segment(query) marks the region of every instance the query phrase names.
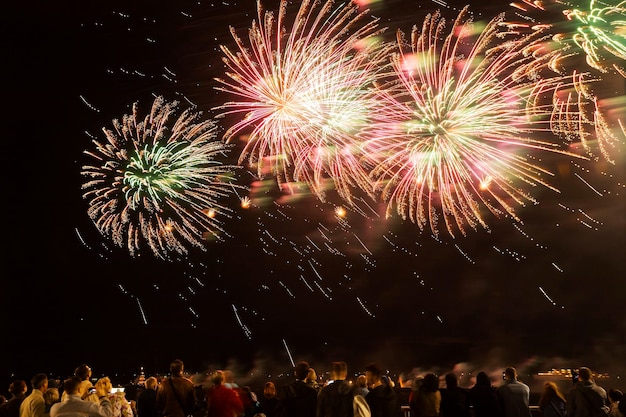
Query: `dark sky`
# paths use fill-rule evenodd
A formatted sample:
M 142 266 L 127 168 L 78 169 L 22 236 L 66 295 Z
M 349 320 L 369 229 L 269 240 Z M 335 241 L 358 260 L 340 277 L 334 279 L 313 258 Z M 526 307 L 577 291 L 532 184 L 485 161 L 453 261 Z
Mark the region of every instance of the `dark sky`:
M 148 252 L 134 259 L 100 235 L 87 215 L 81 189 L 81 166 L 88 162 L 82 151 L 91 147 L 90 135 L 102 139 L 101 129 L 128 112 L 136 100 L 146 112 L 155 95 L 191 101 L 208 114 L 222 98 L 213 78 L 224 74 L 218 44 L 232 44 L 228 24 L 246 30 L 256 13 L 254 1 L 204 2 L 109 1 L 87 6 L 79 2 L 24 3 L 6 14 L 5 45 L 4 119 L 6 126 L 2 151 L 4 242 L 0 295 L 3 327 L 0 383 L 44 371 L 65 378 L 79 363 L 90 363 L 97 374 L 132 374 L 142 366 L 150 373 L 166 370 L 171 359 L 182 358 L 192 370 L 238 365 L 239 370 L 279 373 L 289 370 L 291 360 L 308 360 L 321 370 L 331 360 L 346 360 L 355 371 L 376 360 L 396 373 L 421 367 L 446 371 L 463 362 L 471 369 L 493 369 L 513 364 L 530 372 L 551 367 L 588 365 L 596 369 L 625 375 L 626 323 L 624 316 L 626 236 L 626 182 L 622 144 L 613 164 L 549 156 L 544 160 L 560 193 L 545 189 L 532 190 L 540 203 L 518 210 L 524 225 L 515 225 L 509 218 L 488 218 L 492 231 L 470 231 L 466 237 L 436 239 L 409 222 L 349 212 L 345 221 L 336 220 L 333 201 L 322 203 L 309 196 L 278 205 L 268 197 L 279 195 L 271 179 L 252 189 L 267 201 L 246 211 L 234 204 L 234 218 L 225 224 L 231 236 L 223 242 L 207 242 L 206 251 L 192 250 L 186 259 L 157 260 Z M 371 8 L 393 32 L 420 23 L 425 13 L 439 7 L 434 2 L 382 1 Z M 623 104 L 616 99 L 613 114 L 624 116 Z M 241 172 L 241 183 L 251 185 L 251 175 Z M 371 203 L 377 214 L 385 213 L 381 204 Z M 617 79 L 617 91 L 624 91 L 623 79 Z M 479 10 L 487 16 L 502 10 Z

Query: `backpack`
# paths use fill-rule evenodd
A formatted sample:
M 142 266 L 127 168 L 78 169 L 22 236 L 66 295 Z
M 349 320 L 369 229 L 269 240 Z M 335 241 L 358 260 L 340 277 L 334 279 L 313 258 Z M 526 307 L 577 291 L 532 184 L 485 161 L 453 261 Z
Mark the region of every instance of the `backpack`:
M 354 417 L 371 417 L 371 412 L 370 408 L 365 399 L 362 395 L 356 394 L 353 399 L 353 413 Z

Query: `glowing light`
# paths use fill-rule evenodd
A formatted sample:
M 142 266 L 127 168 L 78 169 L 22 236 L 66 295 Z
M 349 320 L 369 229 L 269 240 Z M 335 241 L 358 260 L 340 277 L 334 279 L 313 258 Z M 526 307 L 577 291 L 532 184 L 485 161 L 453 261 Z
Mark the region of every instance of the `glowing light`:
M 249 208 L 250 207 L 252 203 L 250 198 L 246 196 L 245 196 L 241 198 L 241 207 L 245 209 Z
M 344 207 L 340 206 L 337 206 L 335 209 L 335 213 L 338 217 L 343 218 L 345 217 L 347 213 Z
M 272 12 L 263 13 L 259 3 L 258 18 L 249 31 L 249 46 L 230 28 L 239 50 L 234 52 L 222 45 L 229 80 L 217 79 L 224 86 L 217 89 L 236 97 L 236 101 L 227 102 L 218 108 L 224 111 L 221 115 L 236 114 L 244 116 L 226 131 L 224 138 L 229 141 L 245 130 L 251 131 L 239 162 L 248 159 L 252 166 L 256 165 L 261 178 L 267 173 L 266 165 L 280 183 L 305 182 L 317 197 L 324 199 L 328 188 L 334 187 L 345 200 L 350 201 L 353 186 L 371 192 L 371 180 L 361 164 L 362 150 L 356 136 L 367 124 L 373 103 L 371 87 L 388 65 L 389 46 L 376 37 L 381 32 L 375 20 L 359 24 L 368 11 L 358 12 L 358 6 L 350 2 L 334 9 L 331 1 L 321 4 L 306 0 L 302 2 L 291 27 L 287 30 L 286 19 L 288 1 L 282 0 L 276 17 Z
M 428 224 L 436 236 L 441 217 L 452 237 L 457 230 L 464 234 L 467 226 L 488 228 L 485 218 L 485 209 L 497 216 L 505 214 L 520 222 L 513 206 L 537 201 L 522 187 L 542 185 L 556 191 L 544 178 L 552 173 L 521 156 L 520 151 L 544 151 L 572 155 L 563 150 L 559 139 L 552 134 L 553 128 L 564 136 L 576 134 L 567 130 L 581 118 L 565 100 L 560 108 L 542 98 L 555 93 L 567 83 L 564 77 L 558 76 L 537 79 L 536 75 L 551 57 L 547 51 L 544 55 L 529 53 L 540 48 L 541 32 L 520 36 L 502 30 L 502 14 L 491 21 L 476 36 L 466 7 L 458 16 L 446 37 L 444 21 L 439 12 L 427 16 L 421 29 L 415 27 L 411 36 L 411 51 L 406 54 L 402 51 L 393 55 L 392 62 L 397 79 L 378 88 L 380 107 L 374 113 L 372 126 L 361 135 L 366 139 L 365 148 L 374 167 L 372 174 L 384 200 L 388 202 L 387 216 L 395 210 L 402 218 L 408 218 L 423 228 Z M 398 45 L 405 44 L 403 34 L 399 32 Z
M 139 115 L 137 102 L 133 107 L 133 113 L 113 122 L 114 130 L 103 128 L 106 141 L 100 142 L 94 139 L 95 150 L 84 152 L 97 160 L 96 164 L 83 166 L 82 174 L 89 179 L 83 185 L 85 199 L 89 201 L 88 213 L 100 232 L 120 247 L 126 247 L 133 256 L 137 255 L 142 245 L 148 246 L 155 256 L 165 258 L 170 252 L 187 253 L 186 243 L 204 249 L 203 238 L 207 233 L 218 236 L 222 229 L 214 213 L 227 214 L 230 209 L 219 204 L 219 199 L 230 194 L 232 187 L 227 178 L 236 167 L 219 163 L 215 158 L 228 151 L 229 146 L 215 140 L 216 128 L 212 121 L 196 122 L 200 114 L 185 109 L 169 128 L 168 123 L 176 114 L 178 102 L 165 102 L 161 96 L 154 100 L 150 113 L 142 120 Z

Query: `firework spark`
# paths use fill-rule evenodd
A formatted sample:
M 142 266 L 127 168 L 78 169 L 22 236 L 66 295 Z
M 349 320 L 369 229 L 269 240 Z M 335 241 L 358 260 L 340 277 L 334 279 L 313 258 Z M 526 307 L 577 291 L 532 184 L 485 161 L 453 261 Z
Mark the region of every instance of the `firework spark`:
M 375 113 L 371 129 L 364 131 L 365 147 L 375 166 L 372 173 L 387 205 L 388 216 L 395 210 L 404 218 L 409 218 L 423 229 L 428 224 L 436 235 L 441 214 L 448 232 L 453 236 L 457 230 L 464 234 L 467 226 L 488 228 L 483 207 L 498 216 L 506 213 L 517 221 L 514 206 L 536 201 L 522 186 L 542 185 L 556 191 L 545 179 L 550 172 L 521 155 L 520 151 L 545 151 L 567 154 L 550 129 L 558 129 L 567 137 L 569 125 L 578 123 L 580 118 L 565 101 L 560 107 L 554 107 L 550 99 L 567 82 L 564 77 L 539 78 L 537 74 L 550 58 L 550 53 L 539 53 L 541 36 L 539 32 L 526 36 L 516 36 L 502 30 L 502 15 L 490 21 L 478 35 L 474 37 L 467 7 L 458 16 L 446 36 L 445 21 L 438 12 L 427 16 L 421 29 L 414 27 L 411 38 L 411 53 L 403 53 L 404 35 L 398 31 L 400 50 L 391 60 L 398 80 L 379 87 L 380 107 Z
M 355 136 L 367 123 L 371 113 L 373 84 L 388 65 L 389 45 L 378 38 L 381 32 L 375 19 L 361 25 L 367 11 L 358 13 L 358 6 L 351 3 L 334 8 L 331 0 L 319 6 L 316 2 L 303 0 L 289 32 L 285 27 L 288 1 L 282 0 L 277 17 L 271 12 L 264 12 L 258 3 L 258 22 L 254 21 L 249 32 L 249 48 L 230 28 L 238 49 L 235 53 L 223 45 L 229 80 L 217 79 L 224 86 L 217 89 L 237 97 L 237 101 L 227 102 L 218 108 L 223 110 L 222 116 L 235 115 L 244 116 L 226 131 L 224 138 L 228 141 L 247 128 L 252 129 L 248 141 L 241 155 L 240 162 L 248 158 L 251 165 L 257 164 L 260 177 L 266 172 L 266 167 L 281 182 L 299 181 L 306 183 L 317 197 L 324 199 L 328 188 L 334 186 L 341 197 L 350 203 L 353 186 L 371 192 L 371 182 L 367 173 L 360 164 L 362 150 Z
M 82 173 L 88 179 L 83 186 L 85 199 L 89 200 L 88 213 L 100 232 L 120 247 L 127 247 L 131 255 L 135 256 L 143 244 L 148 245 L 156 257 L 165 258 L 170 252 L 187 253 L 186 243 L 204 249 L 203 240 L 210 235 L 218 236 L 222 229 L 215 213 L 226 215 L 230 210 L 217 201 L 230 194 L 232 186 L 226 179 L 236 167 L 219 163 L 215 158 L 228 151 L 229 146 L 215 140 L 216 128 L 212 121 L 196 122 L 201 114 L 186 110 L 175 120 L 170 130 L 167 123 L 176 116 L 178 102 L 165 102 L 161 96 L 154 100 L 151 111 L 143 120 L 139 117 L 137 102 L 133 106 L 133 115 L 124 115 L 121 121 L 113 120 L 114 130 L 103 128 L 106 142 L 93 141 L 96 149 L 85 153 L 97 160 L 97 164 L 84 166 Z

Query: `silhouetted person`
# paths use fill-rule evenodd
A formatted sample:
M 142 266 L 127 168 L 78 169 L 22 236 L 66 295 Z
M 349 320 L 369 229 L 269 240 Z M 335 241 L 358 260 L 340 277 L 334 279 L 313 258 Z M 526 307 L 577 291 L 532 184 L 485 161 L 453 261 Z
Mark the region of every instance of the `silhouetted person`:
M 501 414 L 501 409 L 496 388 L 493 386 L 489 377 L 486 373 L 481 371 L 477 375 L 475 384 L 469 391 L 470 404 L 473 408 L 474 414 L 475 417 L 499 417 Z
M 545 417 L 565 417 L 566 413 L 566 400 L 554 382 L 549 381 L 544 384 L 544 389 L 539 401 L 539 408 Z
M 504 417 L 531 417 L 529 405 L 530 390 L 527 385 L 519 381 L 516 369 L 512 367 L 507 367 L 504 372 L 504 383 L 497 390 L 498 398 L 499 398 Z
M 156 407 L 157 385 L 157 379 L 154 377 L 150 377 L 145 380 L 145 389 L 138 395 L 137 402 L 137 409 L 138 417 L 160 417 Z
M 366 375 L 359 375 L 356 380 L 355 385 L 355 393 L 364 397 L 369 393 L 368 384 Z
M 20 411 L 20 406 L 24 399 L 27 391 L 27 386 L 25 380 L 14 380 L 9 386 L 9 392 L 12 397 L 5 403 L 0 406 L 0 417 L 19 417 Z
M 332 382 L 321 389 L 317 401 L 317 417 L 352 417 L 353 411 L 354 387 L 346 380 L 347 374 L 347 364 L 344 362 L 332 362 L 330 374 Z
M 610 389 L 607 395 L 609 403 L 610 411 L 607 417 L 624 417 L 624 415 L 619 409 L 619 404 L 623 398 L 623 394 L 620 390 L 614 389 Z
M 207 417 L 227 417 L 240 416 L 244 414 L 244 407 L 238 393 L 225 385 L 225 373 L 222 371 L 216 371 L 212 378 L 213 386 L 208 390 L 206 395 L 207 405 Z
M 307 362 L 302 361 L 295 365 L 294 372 L 295 380 L 280 389 L 278 396 L 278 417 L 316 417 L 317 397 L 318 390 L 307 384 L 306 380 L 311 368 Z
M 42 394 L 47 390 L 48 384 L 48 379 L 46 374 L 36 374 L 31 380 L 32 393 L 23 400 L 20 406 L 20 417 L 43 417 L 45 410 L 45 400 Z
M 95 403 L 99 403 L 99 400 L 93 389 L 93 385 L 90 379 L 92 375 L 92 369 L 86 364 L 81 364 L 76 368 L 74 372 L 74 376 L 78 377 L 81 382 L 79 389 L 79 394 L 83 400 L 87 400 Z
M 369 391 L 365 398 L 370 408 L 372 417 L 399 417 L 401 414 L 401 408 L 395 391 L 391 385 L 382 382 L 382 370 L 376 363 L 370 363 L 365 369 L 365 374 Z
M 163 417 L 186 417 L 193 413 L 196 401 L 195 389 L 193 383 L 188 379 L 183 377 L 184 365 L 183 361 L 176 359 L 170 365 L 170 370 L 171 376 L 163 381 L 157 392 L 156 401 L 156 407 Z
M 467 390 L 458 387 L 458 377 L 453 373 L 447 373 L 445 376 L 446 389 L 441 390 L 441 396 L 440 417 L 469 417 L 470 409 L 469 396 Z
M 113 414 L 113 408 L 104 386 L 102 384 L 96 388 L 96 396 L 99 402 L 95 403 L 91 401 L 86 401 L 81 398 L 80 391 L 81 381 L 79 377 L 74 376 L 64 381 L 64 391 L 66 395 L 64 395 L 62 401 L 53 405 L 50 411 L 50 417 L 73 417 L 77 416 L 90 417 L 111 417 Z
M 276 388 L 273 382 L 266 382 L 264 385 L 263 395 L 260 397 L 257 412 L 263 414 L 267 417 L 273 417 L 277 416 L 278 400 Z
M 417 390 L 412 392 L 410 398 L 410 407 L 413 417 L 438 417 L 440 410 L 441 398 L 441 394 L 439 390 L 439 378 L 434 374 L 428 372 L 421 381 L 417 381 L 416 384 L 420 386 Z
M 570 390 L 567 401 L 567 411 L 568 417 L 593 417 L 601 415 L 600 411 L 608 409 L 606 391 L 595 383 L 592 378 L 592 373 L 590 369 L 586 367 L 579 368 L 579 380 L 574 387 Z

